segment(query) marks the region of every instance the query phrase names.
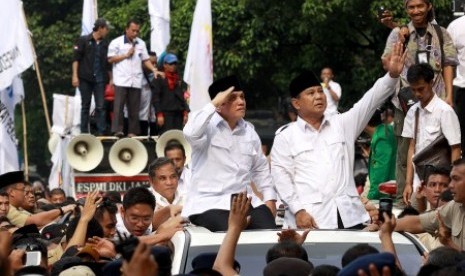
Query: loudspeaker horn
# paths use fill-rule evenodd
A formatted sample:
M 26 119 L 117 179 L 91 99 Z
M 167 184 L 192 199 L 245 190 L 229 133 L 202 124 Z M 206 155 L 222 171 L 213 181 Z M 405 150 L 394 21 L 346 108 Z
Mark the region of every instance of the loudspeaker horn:
M 156 151 L 157 157 L 163 157 L 165 156 L 164 151 L 168 143 L 174 140 L 180 143 L 184 148 L 186 156 L 186 164 L 189 164 L 191 157 L 192 150 L 191 146 L 185 138 L 183 132 L 180 130 L 169 130 L 162 134 L 158 139 L 156 143 Z
M 117 141 L 111 148 L 108 156 L 110 165 L 115 172 L 121 175 L 126 176 L 133 176 L 138 174 L 144 170 L 147 165 L 148 159 L 148 155 L 147 151 L 142 142 L 132 138 L 124 138 Z
M 98 166 L 102 160 L 104 155 L 104 151 L 102 143 L 95 136 L 88 134 L 80 134 L 72 139 L 68 145 L 66 150 L 66 154 L 68 161 L 73 168 L 79 171 L 83 171 L 84 172 L 92 170 Z

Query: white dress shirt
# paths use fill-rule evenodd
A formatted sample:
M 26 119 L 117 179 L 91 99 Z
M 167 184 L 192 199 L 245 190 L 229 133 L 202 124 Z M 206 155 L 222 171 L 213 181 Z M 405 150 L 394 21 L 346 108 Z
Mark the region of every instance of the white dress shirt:
M 188 165 L 184 166 L 184 167 L 180 177 L 179 178 L 178 182 L 178 186 L 177 190 L 183 198 L 185 198 L 188 192 L 189 187 L 191 179 L 191 170 L 189 166 Z
M 246 191 L 252 180 L 263 195 L 264 201 L 277 200 L 266 158 L 261 150 L 261 142 L 252 124 L 241 119 L 232 131 L 226 121 L 217 113 L 213 104 L 208 103 L 204 108 L 191 114 L 189 119 L 183 131 L 186 138 L 192 147 L 191 171 L 192 175 L 189 190 L 182 213 L 183 218 L 195 214 L 199 214 L 211 209 L 230 210 L 230 194 Z M 264 202 L 254 200 L 252 204 L 255 208 Z
M 418 129 L 415 148 L 415 154 L 421 151 L 442 134 L 445 136 L 448 141 L 449 145 L 456 145 L 461 143 L 461 136 L 458 118 L 454 110 L 444 101 L 435 94 L 428 105 L 424 108 L 421 107 L 420 102 L 418 102 L 410 108 L 405 118 L 402 136 L 408 138 L 414 138 L 415 127 L 415 111 L 419 108 Z M 417 174 L 415 173 L 413 185 L 415 191 L 420 184 L 420 180 Z
M 124 234 L 126 234 L 128 236 L 132 235 L 131 234 L 124 224 L 124 222 L 120 213 L 118 212 L 116 215 L 117 222 L 116 225 L 116 229 L 124 238 Z M 150 225 L 147 229 L 143 235 L 143 236 L 150 235 L 152 232 L 152 224 L 150 224 Z M 118 239 L 118 233 L 115 233 L 114 239 Z
M 335 101 L 331 95 L 331 94 L 328 88 L 324 87 L 323 89 L 325 96 L 326 94 L 327 102 L 327 107 L 325 111 L 325 115 L 336 114 L 338 113 L 338 109 L 337 111 L 339 100 Z M 331 80 L 329 82 L 329 87 L 331 87 L 331 89 L 338 97 L 340 99 L 342 92 L 341 87 L 338 83 Z
M 456 76 L 453 81 L 454 85 L 465 89 L 465 16 L 461 16 L 450 23 L 447 29 L 457 50 L 458 57 L 459 61 L 456 72 Z
M 271 153 L 271 173 L 280 198 L 288 205 L 289 209 L 285 215 L 285 225 L 292 228 L 296 228 L 295 213 L 303 209 L 313 216 L 320 229 L 334 229 L 338 227 L 337 220 L 337 211 L 339 211 L 344 227 L 350 227 L 367 221 L 369 217 L 362 204 L 356 189 L 353 173 L 355 141 L 369 121 L 375 110 L 379 106 L 393 93 L 397 79 L 390 78 L 388 74 L 376 82 L 373 86 L 352 109 L 344 113 L 330 116 L 324 116 L 320 129 L 315 129 L 299 117 L 296 122 L 291 123 L 276 135 Z
M 113 82 L 116 86 L 136 88 L 141 88 L 143 75 L 142 66 L 142 62 L 150 58 L 149 57 L 145 42 L 138 38 L 136 38 L 135 51 L 131 57 L 127 58 L 113 64 Z M 108 50 L 108 58 L 126 54 L 133 45 L 126 37 L 127 36 L 123 35 L 111 41 Z

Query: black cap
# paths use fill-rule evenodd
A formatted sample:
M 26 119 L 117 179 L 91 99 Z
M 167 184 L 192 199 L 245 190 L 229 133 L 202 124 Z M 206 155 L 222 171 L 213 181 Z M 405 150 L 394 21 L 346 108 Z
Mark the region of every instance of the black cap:
M 289 87 L 291 97 L 295 98 L 296 97 L 303 91 L 308 88 L 315 86 L 321 86 L 321 83 L 317 76 L 311 71 L 303 71 L 300 75 L 293 79 L 290 84 Z
M 226 90 L 232 86 L 234 86 L 234 91 L 243 91 L 243 89 L 239 80 L 236 75 L 232 75 L 217 80 L 211 84 L 208 91 L 209 91 L 210 98 L 213 99 L 218 93 Z
M 47 240 L 54 243 L 59 243 L 62 238 L 66 235 L 67 225 L 68 224 L 58 224 L 54 223 L 47 226 L 43 228 L 41 234 L 43 239 Z
M 24 178 L 24 172 L 22 171 L 14 171 L 10 172 L 0 175 L 0 189 L 8 187 L 10 185 L 17 183 L 24 183 L 25 179 Z

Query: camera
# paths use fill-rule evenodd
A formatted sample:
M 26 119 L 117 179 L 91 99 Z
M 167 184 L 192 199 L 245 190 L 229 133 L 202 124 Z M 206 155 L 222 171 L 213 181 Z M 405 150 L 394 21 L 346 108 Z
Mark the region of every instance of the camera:
M 24 266 L 40 266 L 42 257 L 42 254 L 39 247 L 35 244 L 28 244 L 25 249 L 26 251 L 23 257 L 23 260 Z
M 382 7 L 379 7 L 378 12 L 378 18 L 381 18 L 379 19 L 383 18 L 383 14 L 385 11 L 385 10 L 384 6 L 380 6 Z
M 382 222 L 384 222 L 384 213 L 388 214 L 388 215 L 391 219 L 392 215 L 393 200 L 390 198 L 381 198 L 379 201 L 379 220 Z
M 115 248 L 117 252 L 121 254 L 124 259 L 129 262 L 130 261 L 135 250 L 139 243 L 139 241 L 137 237 L 130 235 L 131 236 L 127 236 L 125 233 L 123 237 L 120 232 L 117 232 L 119 240 L 116 245 Z

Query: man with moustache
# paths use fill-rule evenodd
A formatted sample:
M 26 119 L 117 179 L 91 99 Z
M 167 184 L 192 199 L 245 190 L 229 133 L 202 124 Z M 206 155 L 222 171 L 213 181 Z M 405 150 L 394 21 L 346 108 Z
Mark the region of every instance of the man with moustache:
M 365 127 L 377 108 L 393 93 L 404 63 L 405 55 L 403 57 L 402 44 L 396 43 L 388 66 L 388 74 L 378 80 L 374 85 L 352 109 L 342 114 L 329 115 L 325 113 L 327 105 L 327 100 L 319 79 L 311 72 L 304 72 L 294 79 L 290 85 L 292 103 L 298 114 L 297 120 L 278 130 L 271 153 L 271 171 L 276 188 L 280 197 L 289 207 L 285 214 L 285 226 L 293 228 L 323 228 L 327 229 L 344 228 L 361 228 L 363 223 L 370 219 L 360 199 L 355 186 L 353 173 L 355 141 Z

